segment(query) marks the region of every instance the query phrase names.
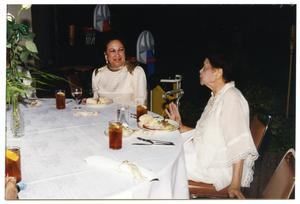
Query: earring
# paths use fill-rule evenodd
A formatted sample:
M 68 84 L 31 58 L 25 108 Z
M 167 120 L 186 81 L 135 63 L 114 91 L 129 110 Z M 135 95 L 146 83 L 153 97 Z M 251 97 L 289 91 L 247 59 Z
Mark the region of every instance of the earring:
M 106 64 L 109 64 L 107 55 L 105 54 L 104 53 Z

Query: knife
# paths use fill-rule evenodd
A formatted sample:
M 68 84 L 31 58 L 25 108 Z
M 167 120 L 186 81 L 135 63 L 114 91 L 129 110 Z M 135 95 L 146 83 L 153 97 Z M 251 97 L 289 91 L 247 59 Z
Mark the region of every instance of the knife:
M 175 145 L 172 143 L 152 143 L 154 144 L 148 143 L 132 143 L 132 145 Z
M 139 137 L 136 138 L 142 141 L 149 142 L 151 144 L 161 144 L 174 145 L 174 143 L 173 142 L 158 140 L 152 139 L 152 140 Z

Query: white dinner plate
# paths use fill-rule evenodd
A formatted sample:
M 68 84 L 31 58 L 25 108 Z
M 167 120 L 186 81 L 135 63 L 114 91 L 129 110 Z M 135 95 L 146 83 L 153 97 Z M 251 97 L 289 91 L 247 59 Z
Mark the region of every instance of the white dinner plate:
M 168 119 L 165 119 L 171 126 L 172 124 L 172 128 L 170 129 L 163 127 L 154 127 L 148 126 L 144 124 L 143 125 L 140 121 L 138 124 L 139 127 L 145 130 L 150 130 L 165 131 L 174 131 L 179 129 L 179 125 L 176 121 Z M 154 120 L 162 121 L 163 119 L 156 119 Z

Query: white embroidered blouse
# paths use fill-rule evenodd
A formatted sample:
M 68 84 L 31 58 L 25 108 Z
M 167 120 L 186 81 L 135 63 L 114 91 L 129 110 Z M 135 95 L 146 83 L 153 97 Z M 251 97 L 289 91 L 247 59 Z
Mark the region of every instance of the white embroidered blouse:
M 92 76 L 92 80 L 93 98 L 97 98 L 103 96 L 113 99 L 114 102 L 124 104 L 130 105 L 134 105 L 136 98 L 143 98 L 145 101 L 147 98 L 147 86 L 146 77 L 143 68 L 138 65 L 131 74 L 130 74 L 124 65 L 120 70 L 116 71 L 112 71 L 107 68 L 107 66 L 105 66 L 94 70 Z
M 243 172 L 241 182 L 241 187 L 249 187 L 253 179 L 253 168 L 254 162 L 258 157 L 258 153 L 254 144 L 249 127 L 249 108 L 246 100 L 241 93 L 235 86 L 234 82 L 228 82 L 215 97 L 212 92 L 212 94 L 199 120 L 198 121 L 191 140 L 185 143 L 184 147 L 185 151 L 187 171 L 189 179 L 213 184 L 218 191 L 230 185 L 232 178 L 233 164 L 240 160 L 244 160 Z

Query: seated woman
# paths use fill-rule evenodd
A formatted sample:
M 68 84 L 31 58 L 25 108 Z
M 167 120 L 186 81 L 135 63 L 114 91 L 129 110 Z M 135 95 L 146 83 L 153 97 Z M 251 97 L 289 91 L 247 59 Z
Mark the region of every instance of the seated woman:
M 95 69 L 92 75 L 92 80 L 93 98 L 95 99 L 104 96 L 113 99 L 114 102 L 124 104 L 130 105 L 134 105 L 135 99 L 138 98 L 143 98 L 145 102 L 147 98 L 147 85 L 145 73 L 142 67 L 133 65 L 125 60 L 125 48 L 123 43 L 118 39 L 114 39 L 109 41 L 106 45 L 106 49 L 104 54 L 106 61 L 106 65 L 100 68 Z
M 199 72 L 200 74 L 200 84 L 206 86 L 212 91 L 211 96 L 195 128 L 191 133 L 191 139 L 186 141 L 184 145 L 187 172 L 189 180 L 213 184 L 217 191 L 229 186 L 228 191 L 229 197 L 245 198 L 240 190 L 240 187 L 249 187 L 253 179 L 253 169 L 254 161 L 258 158 L 258 154 L 252 138 L 249 126 L 249 108 L 246 100 L 241 93 L 235 86 L 232 76 L 231 66 L 223 54 L 216 53 L 206 57 L 204 61 L 204 65 Z M 180 124 L 180 131 L 183 132 L 193 129 L 182 124 L 180 115 L 178 109 L 175 104 L 171 103 L 167 112 L 170 118 L 176 121 Z

